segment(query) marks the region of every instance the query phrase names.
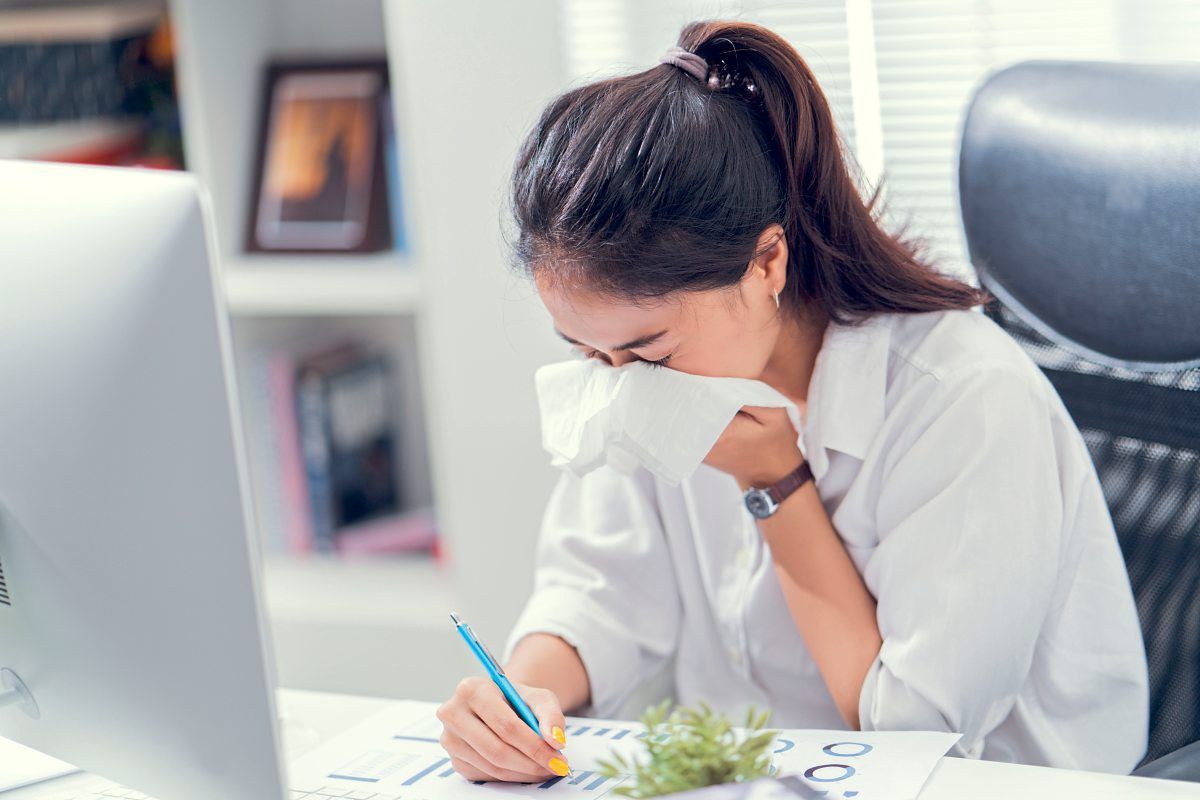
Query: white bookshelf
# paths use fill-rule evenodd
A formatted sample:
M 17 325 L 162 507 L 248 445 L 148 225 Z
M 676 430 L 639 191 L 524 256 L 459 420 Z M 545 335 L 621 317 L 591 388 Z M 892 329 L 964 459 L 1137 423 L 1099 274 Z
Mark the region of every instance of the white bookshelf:
M 400 254 L 387 252 L 350 257 L 257 255 L 227 259 L 223 282 L 230 313 L 241 316 L 313 316 L 418 314 L 421 297 L 420 276 L 416 265 Z
M 243 416 L 249 439 L 267 422 L 262 395 L 264 355 L 279 345 L 349 336 L 375 344 L 398 366 L 400 389 L 396 410 L 405 494 L 436 507 L 446 564 L 424 557 L 348 561 L 291 555 L 272 542 L 264 543 L 265 599 L 274 632 L 276 661 L 283 686 L 437 699 L 472 667 L 445 614 L 459 609 L 498 649 L 530 587 L 532 542 L 554 475 L 540 446 L 532 373 L 539 364 L 565 356 L 531 288 L 508 275 L 501 247 L 498 205 L 519 140 L 545 102 L 561 87 L 556 0 L 527 0 L 518 6 L 486 2 L 436 3 L 416 0 L 170 0 L 178 46 L 177 74 L 188 168 L 202 180 L 211 198 L 223 288 L 231 317 Z M 387 54 L 390 66 L 409 252 L 360 255 L 249 254 L 242 251 L 259 125 L 262 69 L 272 58 L 339 58 Z M 276 476 L 251 441 L 250 464 L 260 522 Z
M 447 581 L 425 559 L 400 557 L 384 559 L 356 560 L 323 557 L 293 558 L 276 556 L 267 560 L 268 585 L 265 599 L 274 634 L 276 658 L 281 684 L 296 687 L 318 686 L 328 691 L 432 700 L 446 699 L 461 676 L 471 673 L 475 666 L 453 630 L 446 610 L 455 608 L 455 596 Z

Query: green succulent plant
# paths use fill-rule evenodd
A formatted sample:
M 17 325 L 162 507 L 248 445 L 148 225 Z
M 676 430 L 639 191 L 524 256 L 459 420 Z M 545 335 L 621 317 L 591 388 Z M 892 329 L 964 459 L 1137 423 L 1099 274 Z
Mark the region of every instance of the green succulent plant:
M 615 793 L 632 798 L 646 798 L 723 783 L 747 781 L 767 776 L 771 767 L 771 746 L 779 731 L 765 729 L 771 711 L 758 712 L 753 706 L 747 712 L 744 725 L 745 734 L 739 734 L 725 714 L 716 713 L 703 701 L 696 708 L 678 707 L 668 714 L 671 700 L 647 708 L 641 720 L 648 732 L 642 740 L 648 755 L 647 759 L 629 758 L 613 750 L 611 760 L 598 759 L 599 773 L 610 778 L 631 774 L 633 780 L 615 788 Z

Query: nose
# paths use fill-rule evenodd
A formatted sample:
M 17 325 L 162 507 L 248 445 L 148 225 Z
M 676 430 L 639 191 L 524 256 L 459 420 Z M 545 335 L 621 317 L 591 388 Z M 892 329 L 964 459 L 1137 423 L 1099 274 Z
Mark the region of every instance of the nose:
M 616 354 L 608 355 L 609 362 L 615 367 L 619 367 L 632 362 L 639 360 L 637 356 L 630 354 L 624 354 L 618 353 Z

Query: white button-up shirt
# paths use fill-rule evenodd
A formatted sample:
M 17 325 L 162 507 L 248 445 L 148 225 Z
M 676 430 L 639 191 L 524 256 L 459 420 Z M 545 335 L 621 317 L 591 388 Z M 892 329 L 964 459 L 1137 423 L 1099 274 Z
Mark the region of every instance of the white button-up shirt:
M 957 756 L 1126 773 L 1142 758 L 1147 742 L 1148 683 L 1144 649 L 1129 581 L 1098 480 L 1082 438 L 1051 385 L 1018 345 L 981 313 L 954 311 L 914 315 L 878 315 L 858 326 L 829 325 L 815 364 L 800 443 L 831 521 L 874 598 L 883 645 L 860 691 L 859 714 L 863 730 L 916 729 L 960 732 Z M 774 709 L 773 726 L 842 729 L 846 727 L 787 608 L 768 550 L 733 478 L 706 465 L 675 488 L 642 469 L 627 477 L 605 466 L 581 478 L 563 473 L 548 503 L 538 546 L 535 590 L 508 641 L 509 653 L 523 635 L 537 631 L 557 634 L 577 649 L 589 674 L 593 714 L 607 717 L 672 655 L 676 697 L 683 704 L 702 700 L 739 717 L 748 704 Z

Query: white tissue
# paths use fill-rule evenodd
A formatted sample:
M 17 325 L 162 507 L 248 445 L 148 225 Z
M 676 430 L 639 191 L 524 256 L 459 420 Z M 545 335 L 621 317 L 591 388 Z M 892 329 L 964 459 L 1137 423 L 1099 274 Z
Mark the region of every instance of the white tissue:
M 541 416 L 543 446 L 551 454 L 553 465 L 581 476 L 605 464 L 628 475 L 640 464 L 675 486 L 695 472 L 727 426 L 742 406 L 784 407 L 797 433 L 802 423 L 797 406 L 779 392 L 761 381 L 737 378 L 697 376 L 637 361 L 615 368 L 593 358 L 545 365 L 536 371 L 535 380 Z

